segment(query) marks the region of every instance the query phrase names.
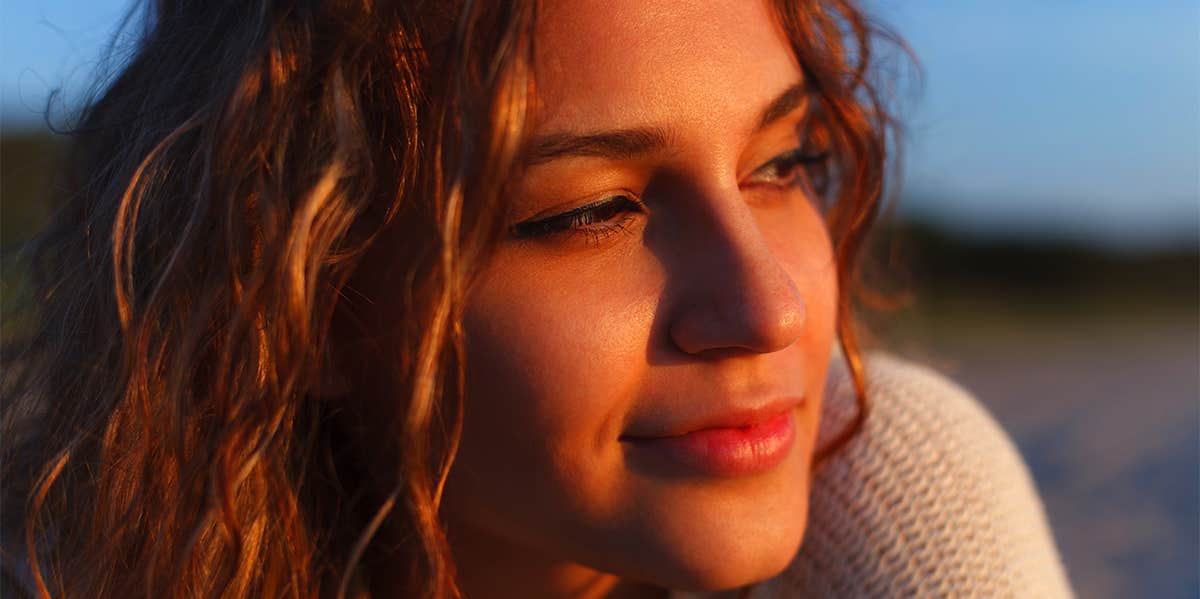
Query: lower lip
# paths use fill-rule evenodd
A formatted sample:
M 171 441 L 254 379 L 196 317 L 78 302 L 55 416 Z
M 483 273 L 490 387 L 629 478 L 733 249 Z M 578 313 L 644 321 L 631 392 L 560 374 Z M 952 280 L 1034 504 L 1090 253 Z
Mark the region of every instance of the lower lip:
M 757 474 L 768 471 L 779 465 L 787 456 L 795 440 L 794 410 L 789 409 L 754 426 L 705 429 L 677 436 L 633 438 L 627 439 L 633 446 L 653 452 L 692 471 L 711 476 L 732 478 Z

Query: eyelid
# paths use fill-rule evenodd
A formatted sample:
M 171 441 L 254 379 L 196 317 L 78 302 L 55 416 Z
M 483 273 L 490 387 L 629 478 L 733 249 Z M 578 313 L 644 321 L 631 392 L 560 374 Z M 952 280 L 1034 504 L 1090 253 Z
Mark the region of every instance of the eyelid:
M 763 171 L 771 167 L 778 167 L 782 166 L 789 169 L 798 169 L 807 166 L 821 163 L 829 158 L 829 152 L 825 151 L 808 153 L 803 145 L 802 145 L 777 155 L 759 166 L 746 177 L 750 185 L 761 184 L 771 184 L 771 181 L 754 181 Z
M 570 226 L 573 220 L 594 211 L 608 207 L 625 208 L 624 212 L 634 211 L 645 212 L 646 208 L 644 203 L 634 194 L 630 192 L 621 192 L 612 194 L 560 213 L 528 219 L 510 226 L 509 231 L 511 236 L 519 239 L 546 236 L 554 234 L 579 230 L 585 228 Z M 627 204 L 624 206 L 613 206 L 619 203 Z

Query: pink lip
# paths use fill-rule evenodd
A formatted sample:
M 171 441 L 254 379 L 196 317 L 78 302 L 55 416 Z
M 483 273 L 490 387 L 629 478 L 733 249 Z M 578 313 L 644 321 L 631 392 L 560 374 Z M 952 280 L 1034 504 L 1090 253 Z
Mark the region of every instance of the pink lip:
M 787 457 L 795 440 L 795 404 L 764 419 L 755 417 L 754 423 L 742 426 L 720 426 L 701 428 L 679 435 L 638 437 L 628 436 L 621 438 L 636 448 L 648 452 L 691 471 L 718 477 L 738 477 L 761 473 L 776 467 Z

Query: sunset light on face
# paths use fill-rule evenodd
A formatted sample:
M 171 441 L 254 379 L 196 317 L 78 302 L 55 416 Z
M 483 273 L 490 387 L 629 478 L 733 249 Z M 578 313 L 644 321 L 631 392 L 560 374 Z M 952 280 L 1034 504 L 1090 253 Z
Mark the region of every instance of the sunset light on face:
M 801 542 L 818 413 L 834 331 L 835 265 L 819 202 L 808 187 L 807 163 L 823 159 L 804 142 L 807 102 L 800 70 L 766 3 L 704 3 L 682 11 L 644 2 L 566 2 L 547 8 L 538 27 L 539 118 L 532 138 L 545 149 L 527 172 L 512 200 L 513 235 L 500 243 L 470 297 L 466 319 L 469 380 L 463 445 L 447 491 L 448 511 L 466 560 L 553 554 L 561 558 L 540 566 L 564 572 L 565 580 L 587 580 L 597 569 L 678 588 L 726 588 L 763 578 L 784 567 Z

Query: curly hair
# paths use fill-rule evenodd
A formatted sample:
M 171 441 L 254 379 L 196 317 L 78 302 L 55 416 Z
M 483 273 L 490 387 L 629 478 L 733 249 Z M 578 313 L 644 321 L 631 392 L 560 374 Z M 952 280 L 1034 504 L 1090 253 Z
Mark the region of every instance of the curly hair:
M 386 584 L 412 597 L 457 597 L 454 566 L 437 512 L 461 428 L 463 373 L 461 316 L 464 292 L 496 237 L 506 189 L 520 170 L 536 88 L 532 60 L 535 1 L 414 2 L 257 0 L 209 1 L 158 0 L 145 8 L 145 31 L 124 67 L 79 115 L 53 221 L 21 252 L 31 291 L 17 314 L 23 326 L 4 343 L 3 413 L 0 422 L 5 500 L 4 548 L 24 556 L 40 596 L 90 597 L 373 596 Z M 831 202 L 827 220 L 834 239 L 840 289 L 838 335 L 859 392 L 860 417 L 817 457 L 822 459 L 852 436 L 866 414 L 866 393 L 851 314 L 859 251 L 879 209 L 894 126 L 872 81 L 873 43 L 883 35 L 851 0 L 778 0 L 776 10 L 817 104 L 817 133 L 829 143 L 831 159 L 816 178 Z M 379 260 L 403 287 L 390 323 L 371 323 L 361 308 L 373 285 L 361 266 Z M 326 389 L 334 372 L 390 391 L 397 401 L 372 408 Z

